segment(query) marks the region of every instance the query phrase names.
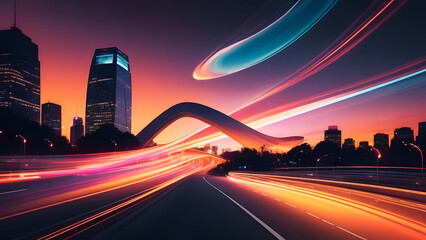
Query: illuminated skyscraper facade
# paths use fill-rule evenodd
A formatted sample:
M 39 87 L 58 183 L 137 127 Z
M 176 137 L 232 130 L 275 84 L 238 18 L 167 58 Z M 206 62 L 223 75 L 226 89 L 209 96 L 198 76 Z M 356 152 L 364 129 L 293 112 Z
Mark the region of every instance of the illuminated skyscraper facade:
M 52 128 L 57 136 L 61 136 L 62 134 L 61 113 L 61 107 L 60 105 L 48 102 L 49 103 L 46 103 L 42 104 L 42 124 Z
M 87 90 L 86 109 L 86 135 L 95 131 L 101 126 L 105 124 L 111 124 L 118 128 L 122 132 L 131 132 L 131 107 L 132 103 L 131 76 L 128 56 L 122 52 L 117 47 L 110 48 L 96 49 L 92 61 L 90 70 Z
M 10 30 L 0 30 L 0 107 L 10 107 L 14 112 L 19 113 L 32 120 L 40 122 L 40 63 L 38 57 L 38 46 L 32 42 L 31 38 L 23 34 L 22 31 L 13 26 Z

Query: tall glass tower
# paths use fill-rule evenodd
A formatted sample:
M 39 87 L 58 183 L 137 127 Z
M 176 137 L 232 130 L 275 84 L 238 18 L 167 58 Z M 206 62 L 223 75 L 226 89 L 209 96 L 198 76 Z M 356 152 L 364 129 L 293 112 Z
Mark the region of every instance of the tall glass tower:
M 112 124 L 123 132 L 131 132 L 131 104 L 132 100 L 131 81 L 131 76 L 128 56 L 115 47 L 109 48 L 96 49 L 92 61 L 89 75 L 87 92 L 86 107 L 86 134 L 89 134 L 97 130 L 101 125 L 108 124 Z
M 32 120 L 40 122 L 40 63 L 38 57 L 38 46 L 32 42 L 31 38 L 22 33 L 22 31 L 15 27 L 8 30 L 0 30 L 0 107 L 10 107 L 14 112 L 19 113 Z
M 61 105 L 56 104 L 48 102 L 43 104 L 42 105 L 42 124 L 46 125 L 54 130 L 57 136 L 61 136 L 62 134 L 61 112 Z

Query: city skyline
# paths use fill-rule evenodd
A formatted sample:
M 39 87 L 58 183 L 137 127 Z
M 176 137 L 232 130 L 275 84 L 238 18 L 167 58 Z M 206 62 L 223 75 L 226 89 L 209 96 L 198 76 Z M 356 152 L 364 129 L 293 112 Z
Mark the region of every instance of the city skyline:
M 339 2 L 318 25 L 297 41 L 287 50 L 260 64 L 244 71 L 213 81 L 197 81 L 192 78 L 192 70 L 213 50 L 243 36 L 234 30 L 250 15 L 255 14 L 258 7 L 266 8 L 266 13 L 257 13 L 259 18 L 268 13 L 277 18 L 289 4 L 275 9 L 273 3 L 234 3 L 226 10 L 218 9 L 226 20 L 232 20 L 232 24 L 224 29 L 209 22 L 212 16 L 206 15 L 206 21 L 211 35 L 198 35 L 184 23 L 195 16 L 191 14 L 173 23 L 175 30 L 168 34 L 155 30 L 171 22 L 156 19 L 151 26 L 145 25 L 138 27 L 132 21 L 117 33 L 112 35 L 106 28 L 94 29 L 98 19 L 89 26 L 83 26 L 83 19 L 71 24 L 76 8 L 86 9 L 79 16 L 84 19 L 91 14 L 97 14 L 95 6 L 88 3 L 79 3 L 68 8 L 61 4 L 47 1 L 34 6 L 30 1 L 18 1 L 17 26 L 40 47 L 42 102 L 50 100 L 63 106 L 63 129 L 68 129 L 75 115 L 84 116 L 86 86 L 93 50 L 97 48 L 117 46 L 132 58 L 133 91 L 139 93 L 133 97 L 133 133 L 137 133 L 154 118 L 176 102 L 191 101 L 202 103 L 226 113 L 230 113 L 259 94 L 259 89 L 266 89 L 306 62 L 306 57 L 296 57 L 306 45 L 306 41 L 310 41 L 312 54 L 322 50 L 329 44 L 331 39 L 322 33 L 324 28 L 335 27 L 329 35 L 338 36 L 345 28 L 344 23 L 350 23 L 369 3 L 363 1 L 357 4 Z M 425 88 L 423 75 L 401 83 L 358 97 L 340 102 L 287 119 L 259 129 L 263 133 L 278 137 L 289 135 L 302 135 L 311 144 L 318 142 L 323 136 L 322 130 L 329 125 L 336 124 L 342 129 L 342 140 L 349 137 L 373 142 L 373 133 L 379 132 L 391 135 L 395 127 L 408 126 L 417 132 L 417 122 L 426 120 L 426 114 L 420 110 L 426 103 L 423 93 Z M 419 45 L 424 33 L 414 33 L 409 25 L 421 19 L 417 14 L 406 18 L 407 12 L 416 12 L 419 3 L 407 2 L 370 36 L 348 53 L 351 58 L 344 58 L 291 89 L 269 99 L 269 104 L 258 104 L 236 119 L 241 120 L 252 114 L 279 104 L 289 104 L 305 98 L 305 94 L 314 94 L 387 71 L 421 57 L 423 46 Z M 204 126 L 201 122 L 185 119 L 174 124 L 157 138 L 160 143 L 171 141 Z M 120 17 L 126 12 L 135 19 L 141 18 L 147 21 L 155 16 L 145 15 L 141 17 L 129 8 L 139 9 L 141 5 L 123 5 L 107 1 L 105 8 L 115 6 Z M 7 29 L 13 22 L 13 1 L 2 3 L 1 29 Z M 342 17 L 339 10 L 354 7 L 353 12 L 342 19 L 342 26 L 333 23 L 333 16 Z M 375 69 L 370 68 L 365 53 L 370 51 L 387 53 L 375 56 Z M 47 37 L 36 31 L 41 26 L 57 30 L 59 34 Z M 256 22 L 252 19 L 244 33 L 257 31 Z M 220 141 L 219 148 L 230 146 L 236 149 L 235 141 Z M 122 23 L 100 18 L 116 27 Z M 84 44 L 80 43 L 79 30 L 87 39 Z M 186 33 L 191 33 L 194 39 L 178 38 Z M 203 11 L 212 5 L 192 6 Z M 169 3 L 172 8 L 184 9 L 179 4 Z M 324 43 L 312 43 L 312 38 L 321 39 Z M 147 8 L 158 9 L 158 5 L 151 3 Z M 131 43 L 129 36 L 140 40 Z M 356 67 L 356 72 L 349 68 L 353 63 Z M 49 10 L 55 9 L 56 15 L 49 14 Z M 355 113 L 357 117 L 349 117 L 347 113 Z M 393 22 L 398 20 L 401 24 L 395 27 Z M 387 44 L 377 45 L 385 38 Z M 69 138 L 69 131 L 65 130 L 63 134 Z M 40 14 L 45 14 L 43 19 L 36 18 Z M 307 84 L 316 87 L 306 89 Z M 180 61 L 181 56 L 189 61 Z M 38 11 L 30 11 L 34 9 L 45 8 Z M 237 95 L 231 89 L 238 89 Z M 286 62 L 284 71 L 281 64 Z M 388 57 L 393 60 L 385 62 Z M 79 110 L 76 115 L 76 104 Z M 406 17 L 401 23 L 402 16 Z
M 0 6 L 0 221 L 3 239 L 313 239 L 408 239 L 423 239 L 426 235 L 426 180 L 424 155 L 426 150 L 426 31 L 421 30 L 426 24 L 426 1 L 392 0 L 213 0 L 103 1 L 71 0 L 2 0 Z

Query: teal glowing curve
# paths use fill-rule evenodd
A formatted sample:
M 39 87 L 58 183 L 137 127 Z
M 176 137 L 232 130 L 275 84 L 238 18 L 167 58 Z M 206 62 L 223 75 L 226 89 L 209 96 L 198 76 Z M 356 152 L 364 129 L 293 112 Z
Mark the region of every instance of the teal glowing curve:
M 196 67 L 193 73 L 193 77 L 198 80 L 203 80 L 216 78 L 243 70 L 259 63 L 271 57 L 287 47 L 299 38 L 311 28 L 333 7 L 337 0 L 298 0 L 294 6 L 281 17 L 270 25 L 253 35 L 220 50 L 206 59 Z

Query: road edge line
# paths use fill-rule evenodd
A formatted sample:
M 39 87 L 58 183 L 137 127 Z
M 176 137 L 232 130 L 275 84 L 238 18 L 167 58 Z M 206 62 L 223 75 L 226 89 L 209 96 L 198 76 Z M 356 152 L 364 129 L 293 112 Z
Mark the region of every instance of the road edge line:
M 280 240 L 285 240 L 285 238 L 283 237 L 265 223 L 256 216 L 233 199 L 222 191 L 209 182 L 205 177 L 204 175 L 203 177 L 204 181 L 219 192 L 221 193 L 235 204 L 245 212 L 251 217 L 255 220 L 275 237 Z

